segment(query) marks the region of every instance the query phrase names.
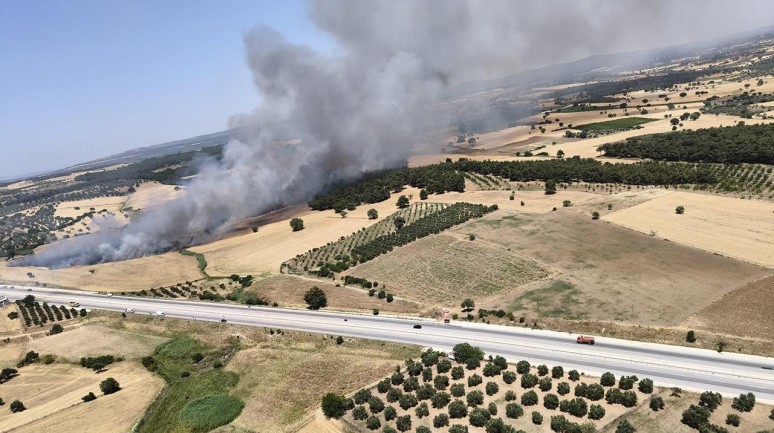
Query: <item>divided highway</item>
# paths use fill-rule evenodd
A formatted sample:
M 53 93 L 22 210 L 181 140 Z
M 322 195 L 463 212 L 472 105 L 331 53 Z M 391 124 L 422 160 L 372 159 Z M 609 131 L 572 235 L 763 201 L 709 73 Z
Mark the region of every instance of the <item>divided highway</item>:
M 254 326 L 364 338 L 418 345 L 448 351 L 457 343 L 467 342 L 480 347 L 488 354 L 500 355 L 513 362 L 526 359 L 533 363 L 557 365 L 595 375 L 610 371 L 617 375 L 624 374 L 651 378 L 658 386 L 675 386 L 696 391 L 713 390 L 729 397 L 748 392 L 754 392 L 759 401 L 774 403 L 774 359 L 731 353 L 597 337 L 594 346 L 575 344 L 575 334 L 463 322 L 447 324 L 422 319 L 248 306 L 202 302 L 115 296 L 89 292 L 16 286 L 0 286 L 0 297 L 6 296 L 12 301 L 32 293 L 39 301 L 65 305 L 70 301 L 79 302 L 83 308 L 123 312 L 130 308 L 136 314 L 157 314 L 161 311 L 166 317 L 195 320 Z

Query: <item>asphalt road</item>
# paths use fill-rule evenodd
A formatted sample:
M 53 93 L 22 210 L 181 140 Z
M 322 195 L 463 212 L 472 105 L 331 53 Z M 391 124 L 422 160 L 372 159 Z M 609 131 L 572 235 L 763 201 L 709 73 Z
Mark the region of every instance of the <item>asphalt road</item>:
M 459 342 L 468 342 L 480 347 L 489 355 L 500 355 L 513 362 L 525 359 L 534 364 L 561 365 L 567 370 L 574 368 L 588 374 L 598 375 L 606 371 L 651 378 L 658 386 L 675 386 L 696 391 L 713 390 L 729 397 L 752 391 L 761 402 L 774 403 L 774 359 L 731 353 L 597 337 L 595 346 L 576 344 L 574 334 L 462 322 L 443 323 L 420 319 L 262 307 L 188 301 L 114 296 L 88 292 L 38 288 L 0 286 L 0 296 L 6 296 L 13 301 L 32 293 L 39 301 L 65 305 L 70 301 L 80 302 L 82 308 L 123 312 L 130 307 L 137 314 L 155 314 L 162 311 L 166 317 L 202 321 L 220 322 L 224 319 L 230 324 L 254 326 L 356 337 L 411 344 L 447 351 Z M 421 325 L 421 329 L 415 329 L 413 325 Z

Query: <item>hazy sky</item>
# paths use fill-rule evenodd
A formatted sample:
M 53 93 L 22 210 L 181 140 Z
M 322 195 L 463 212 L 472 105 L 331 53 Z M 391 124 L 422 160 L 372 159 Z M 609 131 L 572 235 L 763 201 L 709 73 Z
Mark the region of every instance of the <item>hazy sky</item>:
M 201 1 L 188 0 L 140 1 L 113 0 L 105 1 L 4 0 L 0 5 L 0 144 L 0 178 L 58 168 L 126 150 L 226 129 L 230 115 L 250 111 L 260 102 L 245 62 L 244 35 L 252 26 L 263 24 L 275 28 L 293 43 L 309 43 L 316 51 L 335 52 L 335 43 L 307 20 L 307 4 L 300 0 L 265 1 L 251 0 Z M 508 43 L 533 45 L 584 20 L 584 35 L 602 42 L 586 46 L 603 53 L 661 46 L 743 31 L 774 23 L 770 13 L 771 1 L 633 1 L 641 10 L 629 17 L 622 16 L 619 9 L 595 12 L 602 2 L 591 2 L 586 16 L 562 16 L 562 1 L 539 2 L 550 15 L 538 14 L 542 35 Z M 592 53 L 580 49 L 554 61 L 573 60 Z M 614 37 L 601 30 L 613 25 L 619 29 Z M 567 33 L 567 43 L 585 36 Z M 324 9 L 327 1 L 321 0 L 316 9 Z M 660 14 L 641 13 L 659 8 Z M 369 7 L 355 0 L 352 6 Z

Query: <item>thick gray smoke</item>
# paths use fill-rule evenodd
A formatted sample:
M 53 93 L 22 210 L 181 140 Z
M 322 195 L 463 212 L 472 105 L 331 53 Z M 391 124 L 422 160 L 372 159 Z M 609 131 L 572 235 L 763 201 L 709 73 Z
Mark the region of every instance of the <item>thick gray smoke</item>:
M 581 58 L 591 54 L 623 51 L 689 41 L 716 34 L 716 18 L 726 17 L 729 30 L 744 30 L 746 17 L 763 15 L 759 8 L 772 9 L 767 3 L 751 2 L 755 14 L 726 14 L 726 3 L 694 2 L 541 1 L 537 2 L 453 0 L 418 1 L 400 0 L 370 1 L 329 0 L 310 3 L 310 20 L 337 43 L 335 54 L 325 56 L 304 45 L 291 44 L 270 28 L 256 28 L 245 35 L 246 58 L 263 103 L 254 111 L 231 119 L 232 126 L 253 125 L 249 140 L 228 143 L 222 162 L 205 164 L 199 174 L 188 184 L 185 196 L 151 210 L 122 230 L 85 236 L 63 242 L 18 263 L 54 267 L 89 264 L 140 257 L 208 240 L 242 219 L 282 205 L 306 199 L 333 181 L 355 177 L 364 171 L 397 166 L 404 163 L 420 125 L 428 124 L 432 104 L 450 87 L 474 80 L 495 78 L 521 70 Z M 651 46 L 642 45 L 650 37 Z

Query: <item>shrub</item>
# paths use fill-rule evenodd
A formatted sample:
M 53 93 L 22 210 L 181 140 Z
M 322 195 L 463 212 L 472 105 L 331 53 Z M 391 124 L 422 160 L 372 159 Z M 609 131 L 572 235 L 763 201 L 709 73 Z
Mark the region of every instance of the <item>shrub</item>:
M 85 402 L 89 402 L 95 400 L 97 398 L 93 392 L 89 392 L 89 393 L 80 399 Z
M 381 427 L 381 423 L 378 417 L 372 415 L 367 418 L 366 423 L 366 427 L 370 430 L 375 430 Z
M 516 364 L 516 369 L 517 373 L 522 374 L 530 373 L 529 372 L 531 367 L 529 362 L 524 360 L 520 361 Z
M 635 376 L 621 376 L 619 380 L 619 386 L 618 384 L 619 389 L 626 390 L 631 390 L 636 382 L 638 378 Z
M 304 224 L 303 219 L 295 217 L 297 218 L 292 218 L 290 221 L 290 225 L 292 229 L 293 232 L 299 231 L 304 229 Z
M 192 355 L 192 358 L 194 363 L 198 363 L 204 359 L 204 355 L 202 353 L 198 352 Z
M 496 365 L 492 363 L 489 363 L 484 366 L 483 371 L 484 376 L 489 377 L 493 377 L 501 374 L 501 369 Z
M 117 392 L 121 389 L 119 383 L 114 378 L 110 377 L 100 382 L 100 390 L 104 393 L 102 394 L 108 395 Z
M 740 424 L 740 416 L 736 414 L 728 414 L 726 418 L 726 424 L 731 426 L 738 427 Z
M 424 382 L 429 382 L 433 377 L 433 373 L 431 368 L 427 367 L 428 368 L 423 369 L 422 373 L 422 377 Z
M 537 368 L 538 376 L 542 377 L 543 376 L 547 375 L 549 371 L 548 367 L 545 365 L 539 365 Z
M 464 377 L 464 368 L 459 366 L 451 368 L 451 378 L 455 380 L 458 380 Z
M 632 424 L 626 419 L 625 419 L 619 423 L 616 429 L 615 433 L 634 433 L 637 431 L 636 430 Z
M 557 386 L 557 393 L 562 396 L 566 395 L 570 392 L 570 388 L 569 383 L 565 382 L 560 382 Z
M 391 383 L 389 378 L 385 378 L 377 384 L 377 391 L 382 394 L 385 393 L 391 389 Z
M 476 374 L 472 374 L 474 375 L 469 376 L 467 382 L 469 387 L 477 386 L 483 382 L 483 378 Z
M 493 396 L 495 394 L 499 391 L 499 386 L 494 382 L 488 382 L 485 387 L 486 394 L 489 396 Z
M 517 403 L 513 402 L 506 404 L 505 410 L 506 417 L 513 419 L 517 419 L 523 415 L 523 410 L 522 406 Z
M 399 416 L 396 420 L 396 427 L 399 431 L 404 432 L 405 432 L 411 429 L 412 424 L 410 415 L 402 415 L 404 416 Z
M 572 381 L 578 381 L 580 378 L 580 373 L 576 370 L 573 369 L 568 372 L 568 378 Z
M 689 330 L 686 336 L 686 342 L 690 343 L 694 343 L 696 340 L 695 332 L 693 330 Z
M 445 390 L 449 385 L 449 377 L 445 375 L 439 375 L 435 377 L 433 381 L 434 385 L 437 390 Z
M 395 419 L 397 415 L 397 412 L 395 408 L 391 406 L 387 406 L 384 410 L 384 416 L 386 421 L 389 421 Z
M 548 394 L 544 395 L 544 404 L 543 402 L 544 407 L 550 410 L 555 410 L 559 405 L 559 401 L 558 397 L 554 394 Z
M 483 404 L 484 400 L 484 394 L 480 391 L 472 391 L 467 394 L 466 399 L 468 405 L 472 407 L 476 407 L 479 405 Z
M 388 425 L 383 428 L 382 433 L 397 433 L 397 431 L 392 427 Z
M 355 420 L 365 420 L 368 416 L 368 414 L 365 407 L 361 405 L 356 407 L 352 410 L 352 415 Z
M 437 415 L 436 415 L 433 420 L 433 426 L 437 428 L 448 426 L 449 422 L 449 416 L 446 414 L 442 413 Z
M 507 360 L 501 356 L 497 355 L 492 361 L 492 363 L 499 367 L 502 370 L 507 370 L 508 367 Z
M 420 387 L 418 379 L 416 377 L 410 376 L 410 377 L 406 379 L 403 383 L 403 389 L 405 392 L 409 392 L 417 390 Z
M 402 384 L 405 378 L 403 374 L 399 372 L 396 372 L 392 374 L 390 378 L 392 385 L 398 385 Z
M 551 374 L 552 378 L 558 379 L 563 377 L 564 373 L 563 367 L 559 366 L 554 366 L 551 370 Z
M 468 433 L 469 431 L 467 426 L 458 424 L 457 424 L 450 426 L 449 433 Z
M 452 396 L 457 397 L 461 397 L 465 395 L 465 389 L 463 384 L 452 384 L 450 388 L 450 392 Z
M 547 377 L 543 377 L 545 378 L 540 379 L 538 383 L 539 388 L 540 390 L 545 392 L 551 390 L 552 386 L 552 379 Z
M 151 371 L 155 371 L 158 367 L 158 364 L 156 360 L 152 357 L 150 356 L 146 356 L 141 359 L 142 366 L 143 365 L 147 370 Z
M 400 389 L 396 388 L 392 388 L 386 392 L 386 398 L 387 402 L 393 403 L 397 401 L 402 396 L 402 392 Z
M 592 218 L 593 220 L 597 220 L 601 217 L 600 216 L 599 212 L 595 211 L 593 211 L 592 214 Z
M 756 400 L 754 393 L 749 393 L 745 394 L 740 394 L 740 396 L 733 399 L 732 405 L 731 407 L 736 410 L 742 412 L 750 412 L 754 408 Z
M 484 352 L 479 348 L 471 345 L 467 343 L 461 343 L 453 346 L 453 353 L 456 360 L 461 363 L 467 364 L 471 360 L 481 361 L 484 357 Z
M 116 359 L 111 355 L 102 355 L 95 357 L 84 357 L 80 359 L 80 365 L 86 368 L 90 368 L 95 371 L 99 371 L 103 370 L 106 366 L 113 363 Z
M 435 388 L 428 384 L 426 384 L 416 389 L 416 395 L 419 400 L 426 400 L 431 398 L 436 392 Z
M 424 402 L 415 408 L 415 416 L 420 419 L 424 417 L 429 416 L 429 409 L 427 403 Z
M 635 392 L 631 391 L 626 391 L 622 393 L 621 400 L 621 404 L 625 407 L 629 408 L 634 407 L 637 403 L 637 395 Z
M 327 306 L 327 298 L 324 291 L 315 285 L 304 294 L 304 301 L 308 304 L 308 308 L 314 310 L 318 310 Z
M 14 400 L 10 405 L 10 411 L 13 413 L 17 413 L 26 410 L 26 408 L 22 402 L 18 400 Z
M 534 387 L 538 383 L 538 379 L 537 376 L 528 373 L 521 376 L 521 387 L 525 389 L 529 389 Z
M 377 414 L 383 411 L 385 407 L 384 402 L 379 398 L 375 396 L 373 396 L 368 399 L 369 408 L 372 414 Z
M 398 400 L 399 405 L 402 409 L 407 410 L 418 405 L 418 401 L 416 397 L 412 394 L 402 394 Z
M 533 391 L 528 391 L 521 396 L 521 401 L 522 405 L 527 406 L 532 406 L 538 404 L 538 398 L 537 394 Z
M 481 427 L 485 426 L 487 421 L 491 418 L 489 412 L 480 408 L 475 408 L 470 412 L 469 417 L 469 424 L 476 427 Z
M 685 210 L 684 206 L 680 205 L 681 206 L 677 206 L 675 211 L 677 215 L 678 214 L 683 214 Z
M 638 388 L 640 392 L 647 394 L 651 394 L 653 391 L 653 382 L 651 379 L 645 378 L 638 383 Z
M 531 415 L 532 423 L 536 425 L 541 425 L 543 422 L 543 415 L 536 411 L 533 411 Z
M 436 369 L 439 374 L 441 373 L 445 373 L 450 371 L 452 367 L 451 362 L 446 358 L 444 358 L 439 360 L 436 366 Z
M 451 400 L 451 398 L 449 394 L 445 392 L 440 392 L 432 396 L 431 400 L 433 408 L 439 409 L 443 408 L 447 406 Z
M 52 327 L 52 328 L 49 333 L 51 335 L 62 333 L 64 329 L 63 328 L 60 324 L 54 324 Z
M 605 372 L 601 377 L 600 381 L 601 385 L 608 387 L 615 386 L 616 382 L 615 377 L 612 373 L 609 372 Z
M 448 405 L 448 413 L 450 418 L 458 419 L 466 417 L 468 413 L 467 407 L 465 403 L 461 400 L 455 400 Z
M 508 402 L 513 401 L 517 399 L 517 396 L 515 392 L 511 390 L 508 390 L 505 395 L 504 399 Z
M 682 413 L 682 417 L 681 422 L 686 425 L 695 429 L 698 429 L 707 423 L 711 414 L 710 410 L 705 407 L 701 406 L 692 405 Z
M 654 411 L 662 410 L 665 406 L 665 404 L 662 397 L 660 396 L 653 396 L 650 400 L 649 405 L 650 409 Z
M 415 431 L 417 433 L 432 433 L 432 432 L 428 427 L 422 426 L 418 426 Z
M 711 411 L 713 411 L 722 404 L 722 397 L 719 393 L 715 393 L 708 391 L 704 391 L 700 396 L 699 405 L 707 408 Z
M 604 408 L 600 405 L 596 404 L 592 404 L 589 408 L 589 419 L 596 420 L 602 419 L 605 416 L 606 412 Z

